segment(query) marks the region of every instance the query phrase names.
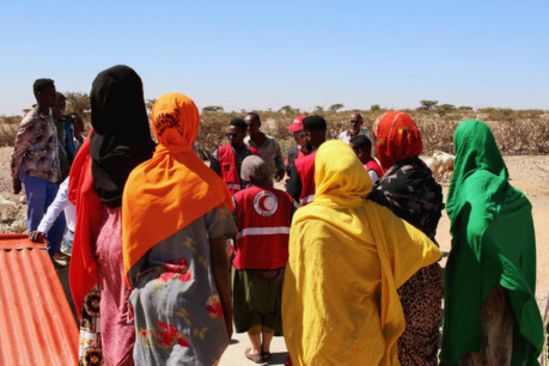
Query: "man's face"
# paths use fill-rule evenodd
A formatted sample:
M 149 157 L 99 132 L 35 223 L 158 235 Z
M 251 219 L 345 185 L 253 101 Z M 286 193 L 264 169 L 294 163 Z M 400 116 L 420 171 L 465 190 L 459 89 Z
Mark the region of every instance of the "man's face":
M 40 105 L 41 105 L 47 108 L 52 108 L 55 106 L 57 99 L 56 90 L 54 85 L 52 85 L 37 93 L 36 98 Z
M 235 126 L 230 125 L 228 130 L 227 135 L 229 141 L 231 145 L 236 146 L 243 144 L 244 139 L 246 135 L 246 131 L 236 126 Z
M 364 149 L 357 148 L 353 148 L 354 151 L 358 158 L 361 162 L 362 164 L 366 164 L 367 163 L 369 159 L 369 155 L 364 151 Z
M 303 146 L 305 143 L 304 135 L 303 130 L 299 130 L 301 131 L 297 131 L 293 132 L 293 137 L 296 144 L 300 146 Z
M 52 108 L 52 114 L 54 118 L 59 118 L 64 115 L 66 107 L 66 100 L 62 97 L 58 96 L 54 105 Z
M 359 132 L 363 122 L 362 116 L 359 114 L 353 114 L 349 122 L 350 126 L 350 131 L 351 131 L 353 135 L 355 135 Z
M 73 127 L 75 135 L 79 136 L 83 133 L 84 129 L 84 125 L 82 119 L 77 115 L 72 115 L 73 125 Z
M 248 132 L 250 136 L 255 135 L 260 132 L 259 131 L 260 127 L 260 123 L 255 116 L 251 115 L 249 115 L 244 118 L 244 120 L 248 128 Z

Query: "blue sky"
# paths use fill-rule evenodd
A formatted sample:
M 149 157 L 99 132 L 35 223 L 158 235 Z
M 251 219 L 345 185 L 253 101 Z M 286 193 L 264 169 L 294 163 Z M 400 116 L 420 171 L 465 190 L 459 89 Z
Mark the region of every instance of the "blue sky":
M 32 82 L 38 77 L 52 77 L 60 91 L 89 91 L 95 75 L 104 68 L 121 63 L 128 64 L 140 74 L 144 82 L 146 98 L 153 98 L 170 91 L 180 91 L 192 97 L 199 106 L 222 105 L 228 110 L 263 108 L 277 109 L 286 104 L 307 109 L 341 102 L 348 108 L 368 108 L 372 103 L 394 108 L 415 107 L 420 99 L 436 99 L 441 102 L 459 105 L 549 109 L 549 2 L 545 1 L 325 1 L 210 1 L 158 0 L 154 1 L 104 0 L 14 1 L 2 0 L 0 16 L 0 114 L 17 114 L 33 103 Z

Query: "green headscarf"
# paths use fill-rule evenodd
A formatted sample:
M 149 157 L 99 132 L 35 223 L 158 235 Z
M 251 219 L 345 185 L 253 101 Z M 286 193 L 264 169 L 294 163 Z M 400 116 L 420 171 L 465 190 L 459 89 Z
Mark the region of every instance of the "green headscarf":
M 456 155 L 453 174 L 447 200 L 447 211 L 451 221 L 452 247 L 445 272 L 445 299 L 442 347 L 440 358 L 444 364 L 456 364 L 467 352 L 479 352 L 481 345 L 481 324 L 480 313 L 481 305 L 497 282 L 504 288 L 515 319 L 512 365 L 537 365 L 537 359 L 543 344 L 543 329 L 541 317 L 535 298 L 536 270 L 536 259 L 535 236 L 530 203 L 523 193 L 509 184 L 507 169 L 489 127 L 479 120 L 462 121 L 456 130 L 454 140 Z

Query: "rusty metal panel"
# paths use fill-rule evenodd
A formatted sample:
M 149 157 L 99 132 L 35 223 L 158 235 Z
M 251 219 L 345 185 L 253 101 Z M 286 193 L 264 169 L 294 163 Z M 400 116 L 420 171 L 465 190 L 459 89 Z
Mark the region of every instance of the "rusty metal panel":
M 0 365 L 61 365 L 77 365 L 78 341 L 78 330 L 62 287 L 44 244 L 31 243 L 25 235 L 0 235 Z

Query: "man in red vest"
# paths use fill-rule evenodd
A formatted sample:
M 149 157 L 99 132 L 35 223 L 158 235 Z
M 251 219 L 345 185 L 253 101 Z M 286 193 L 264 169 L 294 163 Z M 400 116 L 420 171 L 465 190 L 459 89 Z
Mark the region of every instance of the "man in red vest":
M 326 140 L 327 124 L 324 118 L 316 115 L 306 117 L 303 121 L 303 132 L 305 141 L 308 148 L 312 152 L 308 155 L 295 160 L 294 165 L 290 171 L 290 177 L 286 186 L 287 192 L 297 201 L 303 206 L 311 202 L 314 198 L 315 189 L 314 174 L 314 161 L 318 147 Z
M 248 156 L 242 163 L 242 178 L 250 183 L 247 188 L 238 192 L 234 196 L 236 222 L 238 231 L 235 239 L 233 265 L 233 311 L 236 330 L 238 333 L 247 332 L 252 346 L 245 354 L 247 358 L 255 362 L 267 362 L 270 358 L 270 344 L 274 335 L 281 335 L 281 314 L 280 309 L 283 272 L 288 260 L 288 244 L 292 213 L 294 209 L 291 197 L 283 191 L 273 188 L 271 172 L 266 163 L 258 156 Z
M 257 155 L 257 151 L 253 148 L 248 146 L 243 142 L 247 132 L 247 124 L 241 119 L 236 118 L 231 120 L 227 135 L 229 142 L 220 146 L 213 153 L 210 159 L 210 168 L 216 172 L 224 181 L 229 189 L 233 194 L 244 188 L 247 184 L 241 178 L 240 173 L 242 162 L 246 157 L 254 154 Z
M 307 148 L 303 135 L 303 121 L 306 116 L 304 115 L 300 115 L 294 118 L 292 124 L 287 128 L 293 135 L 295 143 L 288 151 L 287 155 L 287 159 L 286 172 L 289 178 L 290 171 L 296 159 L 303 157 L 309 154 L 310 152 Z
M 368 173 L 371 179 L 374 184 L 383 176 L 383 171 L 381 167 L 375 159 L 371 155 L 372 150 L 372 146 L 371 141 L 367 136 L 363 135 L 355 135 L 350 140 L 350 144 L 361 162 L 364 166 Z
M 243 118 L 248 128 L 248 137 L 243 141 L 249 146 L 255 148 L 259 156 L 261 156 L 269 168 L 272 175 L 277 182 L 283 179 L 285 172 L 284 160 L 282 156 L 282 152 L 279 142 L 273 137 L 267 135 L 260 130 L 261 126 L 260 116 L 254 112 L 250 112 Z

